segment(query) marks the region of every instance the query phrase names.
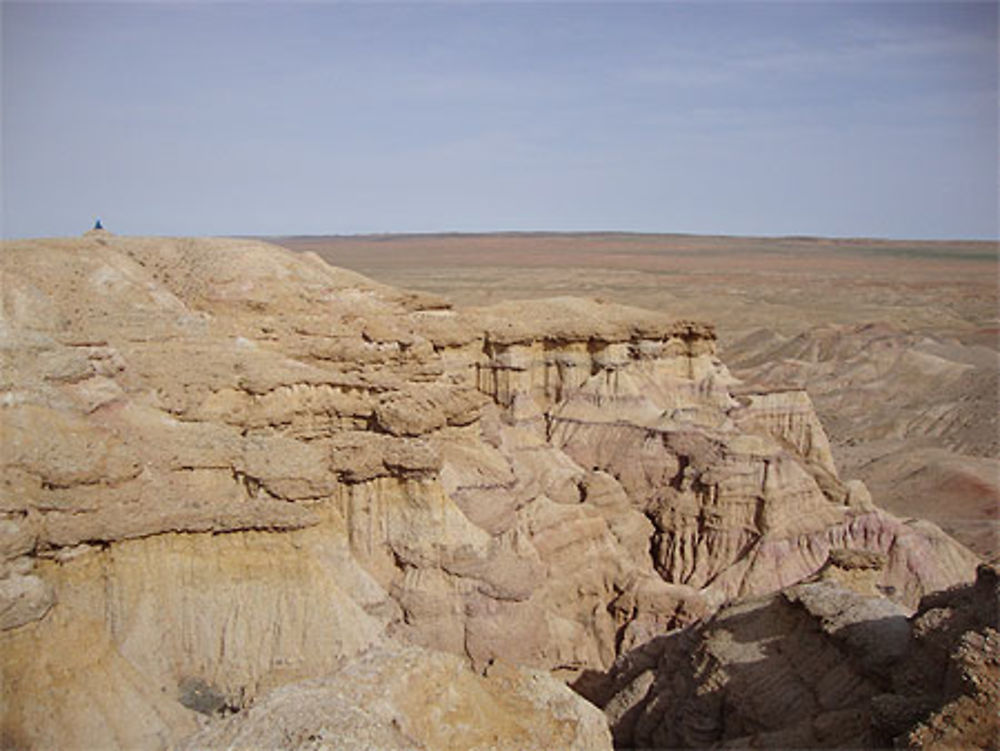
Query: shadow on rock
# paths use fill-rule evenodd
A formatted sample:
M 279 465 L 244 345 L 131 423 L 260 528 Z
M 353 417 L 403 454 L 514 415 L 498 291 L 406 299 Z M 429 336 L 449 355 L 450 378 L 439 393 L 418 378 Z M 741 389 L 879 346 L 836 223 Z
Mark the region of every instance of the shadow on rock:
M 825 580 L 801 584 L 769 596 L 734 602 L 688 629 L 660 636 L 621 656 L 607 673 L 589 672 L 580 676 L 572 687 L 606 712 L 617 748 L 657 749 L 723 747 L 808 748 L 919 748 L 938 743 L 977 748 L 996 748 L 998 681 L 1000 638 L 997 634 L 997 571 L 982 565 L 976 583 L 928 596 L 912 618 L 885 598 L 862 595 Z

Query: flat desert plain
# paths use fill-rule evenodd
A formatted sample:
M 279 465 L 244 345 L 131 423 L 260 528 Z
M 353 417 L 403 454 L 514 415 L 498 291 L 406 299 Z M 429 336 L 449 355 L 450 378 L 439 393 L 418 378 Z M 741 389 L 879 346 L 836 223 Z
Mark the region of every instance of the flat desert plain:
M 722 358 L 735 375 L 751 384 L 803 387 L 808 391 L 828 432 L 842 476 L 864 480 L 877 503 L 898 514 L 930 519 L 990 561 L 1000 559 L 1000 440 L 998 436 L 998 377 L 1000 373 L 997 243 L 970 241 L 898 241 L 793 237 L 761 238 L 625 233 L 498 233 L 274 237 L 266 239 L 296 251 L 313 251 L 333 265 L 355 270 L 388 284 L 437 294 L 458 306 L 479 306 L 507 299 L 570 296 L 601 298 L 716 324 Z

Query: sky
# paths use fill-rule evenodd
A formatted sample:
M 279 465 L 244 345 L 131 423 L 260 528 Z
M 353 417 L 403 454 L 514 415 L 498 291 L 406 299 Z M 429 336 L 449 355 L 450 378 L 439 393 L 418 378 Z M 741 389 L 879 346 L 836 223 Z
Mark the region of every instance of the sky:
M 2 1 L 2 119 L 0 123 L 3 237 L 78 235 L 101 217 L 108 229 L 121 234 L 196 235 L 263 235 L 512 230 L 677 232 L 715 234 L 997 239 L 998 231 L 998 4 L 958 2 L 495 2 L 281 2 L 10 2 Z

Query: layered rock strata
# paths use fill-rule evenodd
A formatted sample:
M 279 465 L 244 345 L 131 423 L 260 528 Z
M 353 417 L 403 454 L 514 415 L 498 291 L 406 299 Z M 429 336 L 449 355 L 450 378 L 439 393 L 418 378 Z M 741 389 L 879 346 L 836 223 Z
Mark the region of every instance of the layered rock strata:
M 180 700 L 207 686 L 221 709 L 238 712 L 281 685 L 325 675 L 375 646 L 402 642 L 465 656 L 479 671 L 498 660 L 570 674 L 609 666 L 620 652 L 702 616 L 730 597 L 769 592 L 818 572 L 832 548 L 858 548 L 887 555 L 876 585 L 910 607 L 925 593 L 971 578 L 976 558 L 930 525 L 897 519 L 875 508 L 861 485 L 841 482 L 805 393 L 742 393 L 715 355 L 712 327 L 614 305 L 568 298 L 457 311 L 439 299 L 393 290 L 305 255 L 247 241 L 115 237 L 100 231 L 80 239 L 15 242 L 3 245 L 2 410 L 0 529 L 0 658 L 5 700 L 1 731 L 12 746 L 166 746 L 198 728 L 198 712 Z
M 996 332 L 975 344 L 947 336 L 918 333 L 883 322 L 860 325 L 824 325 L 787 339 L 770 330 L 755 331 L 726 348 L 726 361 L 747 382 L 792 384 L 808 389 L 832 441 L 840 469 L 864 480 L 884 508 L 932 520 L 987 560 L 1000 560 L 1000 423 L 997 382 L 1000 369 Z

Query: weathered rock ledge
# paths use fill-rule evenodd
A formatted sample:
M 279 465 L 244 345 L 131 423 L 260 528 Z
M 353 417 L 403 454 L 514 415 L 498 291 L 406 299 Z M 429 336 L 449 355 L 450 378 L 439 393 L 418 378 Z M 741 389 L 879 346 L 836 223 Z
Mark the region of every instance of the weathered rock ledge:
M 654 639 L 621 656 L 606 674 L 589 673 L 578 680 L 578 689 L 605 710 L 614 731 L 616 746 L 627 748 L 996 748 L 1000 724 L 995 708 L 1000 700 L 1000 636 L 997 632 L 999 594 L 997 569 L 983 565 L 975 583 L 928 596 L 911 617 L 888 600 L 860 587 L 851 572 L 876 570 L 885 560 L 838 550 L 821 576 L 773 594 L 733 603 L 691 629 Z

